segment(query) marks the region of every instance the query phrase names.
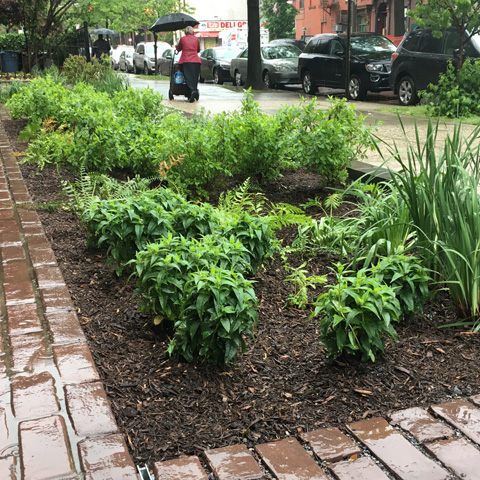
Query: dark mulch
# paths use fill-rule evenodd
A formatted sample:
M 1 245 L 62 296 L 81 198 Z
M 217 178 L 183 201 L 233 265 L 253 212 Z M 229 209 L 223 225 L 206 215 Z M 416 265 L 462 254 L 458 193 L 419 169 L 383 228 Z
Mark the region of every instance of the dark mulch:
M 188 364 L 180 358 L 169 358 L 165 351 L 168 340 L 166 334 L 152 332 L 149 317 L 137 312 L 137 300 L 131 295 L 135 286 L 124 277 L 118 278 L 105 266 L 105 251 L 86 249 L 84 233 L 74 214 L 68 210 L 39 208 L 42 222 L 64 275 L 120 428 L 125 433 L 135 462 L 159 461 L 185 454 L 197 454 L 204 449 L 245 442 L 248 446 L 329 425 L 341 426 L 349 422 L 416 405 L 424 406 L 478 393 L 480 337 L 460 328 L 438 329 L 438 325 L 458 320 L 446 294 L 439 295 L 436 300 L 427 306 L 424 314 L 398 326 L 400 342 L 389 345 L 375 363 L 360 363 L 358 359 L 344 358 L 329 361 L 323 346 L 319 344 L 316 323 L 309 320 L 309 313 L 289 308 L 286 300 L 293 289 L 278 258 L 256 277 L 255 289 L 259 302 L 259 320 L 254 342 L 249 341 L 247 351 L 236 364 L 224 370 L 204 364 Z M 266 187 L 266 194 L 274 199 L 299 204 L 321 193 L 318 176 L 303 174 L 286 176 Z M 22 170 L 33 201 L 44 204 L 62 200 L 60 179 L 54 168 L 39 172 L 33 167 L 23 165 Z M 312 274 L 327 274 L 334 257 L 324 254 L 310 260 L 308 267 Z M 5 125 L 15 149 L 24 150 L 26 144 L 14 145 L 22 122 L 8 120 Z M 303 259 L 291 258 L 292 265 L 300 265 Z M 284 236 L 291 238 L 293 230 L 285 229 Z

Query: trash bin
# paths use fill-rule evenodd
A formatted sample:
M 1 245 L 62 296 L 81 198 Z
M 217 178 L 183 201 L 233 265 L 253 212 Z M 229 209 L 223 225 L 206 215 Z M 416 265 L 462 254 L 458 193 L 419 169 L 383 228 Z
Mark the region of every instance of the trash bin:
M 19 56 L 17 52 L 7 51 L 0 52 L 1 62 L 1 70 L 5 73 L 16 73 L 19 69 Z

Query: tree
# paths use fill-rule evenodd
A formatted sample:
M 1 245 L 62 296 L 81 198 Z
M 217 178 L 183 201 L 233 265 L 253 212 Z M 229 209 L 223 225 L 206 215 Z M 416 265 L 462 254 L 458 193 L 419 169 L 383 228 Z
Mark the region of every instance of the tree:
M 480 33 L 480 0 L 419 0 L 415 9 L 406 13 L 421 27 L 431 26 L 433 35 L 437 37 L 442 37 L 442 29 L 452 26 L 456 27 L 460 35 L 460 41 L 458 53 L 458 61 L 457 71 L 462 67 L 464 58 L 464 47 L 467 41 L 474 35 Z
M 262 15 L 266 21 L 266 26 L 269 32 L 269 36 L 271 40 L 279 38 L 295 38 L 295 18 L 298 12 L 298 10 L 285 0 L 263 0 L 262 5 Z
M 0 24 L 6 26 L 7 34 L 10 29 L 21 24 L 21 14 L 17 0 L 0 0 Z
M 260 28 L 259 5 L 259 0 L 247 0 L 248 37 L 248 52 L 247 69 L 246 88 L 252 87 L 254 89 L 262 89 L 264 85 L 263 84 L 261 66 L 260 43 Z

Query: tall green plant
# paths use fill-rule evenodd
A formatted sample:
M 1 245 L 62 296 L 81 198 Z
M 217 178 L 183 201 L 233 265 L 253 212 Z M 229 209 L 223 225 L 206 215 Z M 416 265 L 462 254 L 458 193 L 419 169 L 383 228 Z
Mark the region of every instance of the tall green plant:
M 477 141 L 480 130 L 478 126 L 466 139 L 461 135 L 461 125 L 456 125 L 452 135 L 447 135 L 442 148 L 437 147 L 438 126 L 429 121 L 427 136 L 423 144 L 416 128 L 416 145 L 409 144 L 405 160 L 397 149 L 393 154 L 402 166 L 402 172 L 391 172 L 394 184 L 408 206 L 411 218 L 417 232 L 417 246 L 424 263 L 437 273 L 437 281 L 446 284 L 454 301 L 463 317 L 473 322 L 477 331 L 480 327 L 479 319 L 480 313 L 480 198 L 478 192 L 478 186 L 480 179 L 480 147 Z

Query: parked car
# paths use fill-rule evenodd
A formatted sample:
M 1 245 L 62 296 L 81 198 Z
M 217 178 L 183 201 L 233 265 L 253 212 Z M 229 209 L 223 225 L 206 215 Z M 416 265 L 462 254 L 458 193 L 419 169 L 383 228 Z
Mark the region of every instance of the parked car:
M 133 56 L 134 48 L 128 46 L 124 47 L 120 54 L 118 62 L 118 69 L 126 73 L 134 71 L 133 60 Z
M 158 57 L 157 64 L 158 62 L 158 72 L 160 75 L 169 76 L 171 75 L 172 57 L 176 49 L 169 47 L 162 52 Z M 175 55 L 174 65 L 177 65 L 180 57 L 181 53 L 177 52 Z
M 111 63 L 112 69 L 117 70 L 119 69 L 119 58 L 122 51 L 122 47 L 118 47 L 110 51 Z
M 369 90 L 376 92 L 390 89 L 389 78 L 392 53 L 396 50 L 396 45 L 387 38 L 379 34 L 371 33 L 356 33 L 351 35 L 350 47 L 350 76 L 348 86 L 348 97 L 353 100 L 363 100 Z M 312 94 L 316 93 L 318 87 L 345 88 L 347 38 L 345 34 L 320 34 L 312 37 L 299 57 L 298 66 L 298 71 L 305 93 Z
M 271 40 L 270 43 L 271 45 L 286 44 L 290 44 L 295 46 L 301 50 L 303 51 L 306 45 L 306 41 L 302 39 L 297 39 L 299 40 L 293 39 L 274 39 L 276 40 Z
M 154 42 L 142 42 L 137 45 L 133 54 L 133 61 L 134 69 L 135 73 L 143 73 L 146 75 L 151 74 L 155 72 L 155 63 Z M 171 48 L 171 46 L 164 42 L 157 42 L 157 59 L 160 54 L 163 51 L 167 48 Z
M 298 48 L 293 45 L 272 45 L 269 44 L 261 46 L 261 60 L 262 78 L 266 88 L 274 88 L 280 84 L 291 84 L 300 83 L 297 66 L 298 58 L 301 52 Z M 230 73 L 236 86 L 243 85 L 247 76 L 248 46 L 236 57 L 231 60 Z
M 202 61 L 200 73 L 200 81 L 211 80 L 217 84 L 221 84 L 233 81 L 230 72 L 230 66 L 232 58 L 236 57 L 242 50 L 236 47 L 215 47 L 211 48 L 208 48 L 201 52 L 200 57 L 201 61 Z
M 457 55 L 460 42 L 459 31 L 455 28 L 450 28 L 444 31 L 440 38 L 433 37 L 431 28 L 420 29 L 420 28 L 406 33 L 403 39 L 392 56 L 392 68 L 390 76 L 391 89 L 398 94 L 399 103 L 404 106 L 413 105 L 419 101 L 418 92 L 427 88 L 430 83 L 434 84 L 438 82 L 440 74 L 445 73 L 449 59 L 455 65 L 458 61 Z M 480 57 L 480 35 L 474 35 L 464 46 L 464 57 L 475 58 Z

